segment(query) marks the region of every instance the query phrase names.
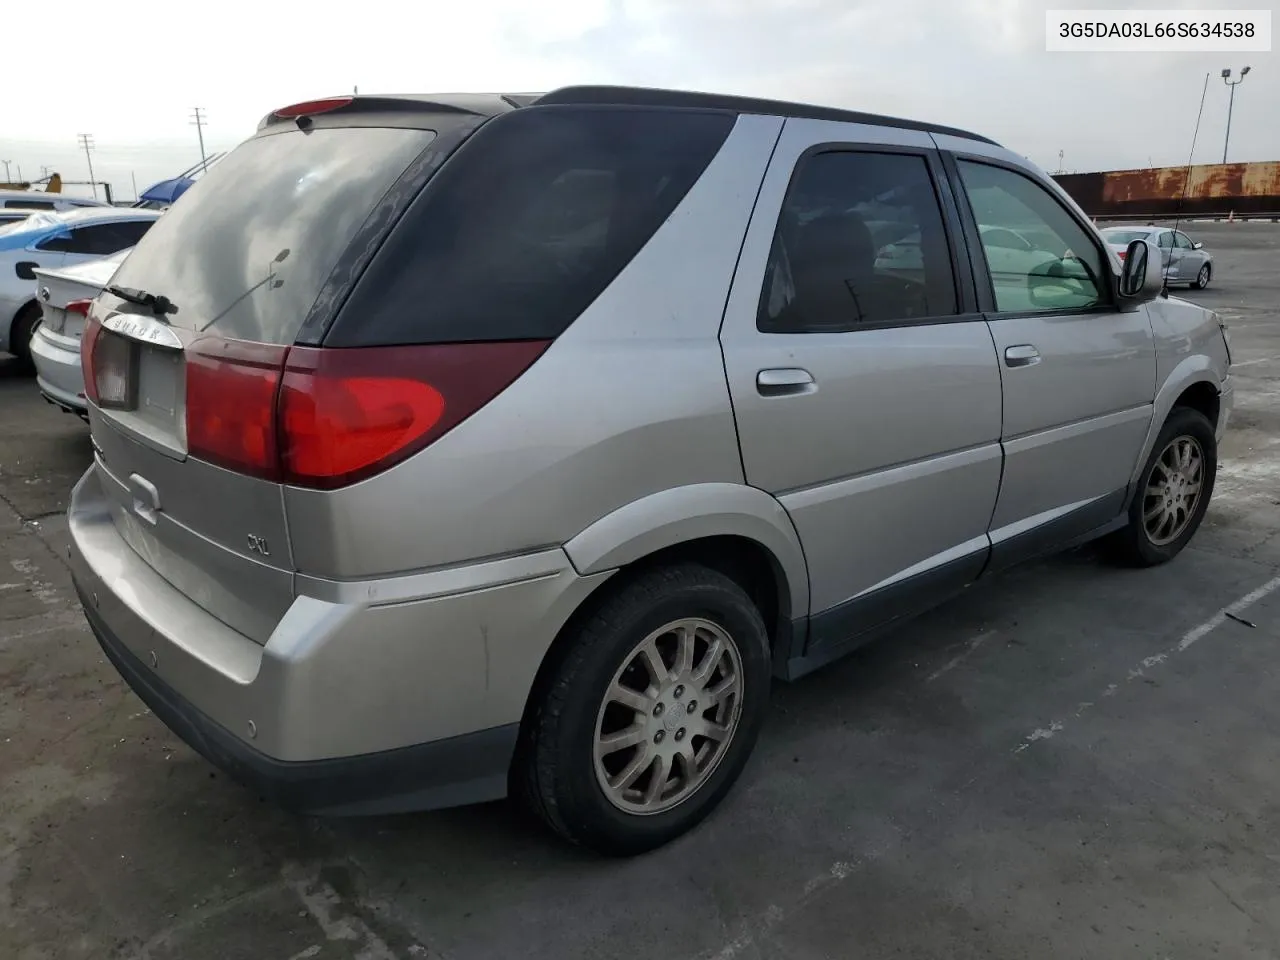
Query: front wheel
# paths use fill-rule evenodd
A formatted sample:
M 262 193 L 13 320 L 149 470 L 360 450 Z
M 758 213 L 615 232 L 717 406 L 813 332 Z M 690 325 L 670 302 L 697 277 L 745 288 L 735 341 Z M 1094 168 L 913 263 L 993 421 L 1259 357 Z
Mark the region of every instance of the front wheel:
M 1141 475 L 1128 512 L 1128 523 L 1111 540 L 1118 559 L 1134 566 L 1152 566 L 1172 560 L 1189 542 L 1202 522 L 1212 496 L 1217 468 L 1217 450 L 1214 429 L 1203 413 L 1186 407 L 1178 407 L 1173 410 L 1161 431 Z
M 744 768 L 764 717 L 770 679 L 767 633 L 758 609 L 733 579 L 700 565 L 683 564 L 645 572 L 616 590 L 568 636 L 530 721 L 516 771 L 518 792 L 547 825 L 564 838 L 608 855 L 634 855 L 659 846 L 690 830 L 719 804 Z

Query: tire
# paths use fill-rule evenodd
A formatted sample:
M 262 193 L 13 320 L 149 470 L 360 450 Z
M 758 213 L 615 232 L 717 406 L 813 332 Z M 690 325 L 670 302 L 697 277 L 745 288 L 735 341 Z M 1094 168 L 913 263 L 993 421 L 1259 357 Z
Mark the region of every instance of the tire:
M 688 563 L 643 572 L 611 593 L 564 637 L 527 725 L 512 773 L 514 791 L 549 828 L 566 840 L 608 856 L 631 856 L 659 847 L 693 828 L 721 802 L 742 772 L 757 739 L 766 710 L 771 674 L 767 631 L 758 609 L 733 579 L 701 565 Z M 657 635 L 652 647 L 672 674 L 659 692 L 640 647 Z M 599 736 L 631 729 L 636 745 L 597 752 Z M 706 704 L 718 687 L 737 690 L 710 709 Z M 623 784 L 634 767 L 640 770 L 630 787 L 609 789 L 611 776 Z M 605 695 L 626 686 L 630 707 Z M 692 652 L 678 672 L 676 658 L 686 641 Z M 697 729 L 714 730 L 728 732 L 721 741 L 698 734 Z M 655 787 L 657 757 L 662 758 L 664 779 Z M 702 767 L 684 757 L 704 753 Z M 720 657 L 711 656 L 713 640 L 720 640 Z M 656 798 L 645 807 L 647 795 L 657 792 Z M 679 630 L 660 632 L 684 621 Z
M 1213 493 L 1218 461 L 1214 429 L 1203 413 L 1187 407 L 1175 407 L 1162 429 L 1143 469 L 1129 508 L 1127 525 L 1111 537 L 1110 545 L 1116 559 L 1129 566 L 1149 567 L 1167 562 L 1178 555 L 1195 534 L 1205 515 Z M 1180 450 L 1190 450 L 1199 463 L 1198 468 L 1170 469 L 1170 464 L 1177 465 Z M 1182 503 L 1182 509 L 1167 510 L 1167 505 Z M 1186 492 L 1189 485 L 1199 483 L 1192 493 Z M 1179 474 L 1183 477 L 1180 487 L 1173 474 Z M 1174 520 L 1167 520 L 1172 511 Z
M 1211 266 L 1206 262 L 1201 268 L 1196 279 L 1192 285 L 1194 289 L 1203 290 L 1208 286 L 1211 278 L 1212 272 Z
M 9 352 L 18 358 L 20 365 L 24 371 L 29 373 L 34 371 L 34 365 L 31 353 L 31 340 L 42 318 L 42 312 L 38 303 L 27 304 L 17 315 L 10 328 Z

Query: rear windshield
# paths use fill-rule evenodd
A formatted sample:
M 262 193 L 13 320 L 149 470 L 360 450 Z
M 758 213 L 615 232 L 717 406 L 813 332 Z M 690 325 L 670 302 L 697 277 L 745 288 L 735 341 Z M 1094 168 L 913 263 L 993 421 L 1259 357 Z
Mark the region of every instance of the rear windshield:
M 168 318 L 173 326 L 214 332 L 226 337 L 270 343 L 291 343 L 339 257 L 384 194 L 435 135 L 429 130 L 375 128 L 318 128 L 305 133 L 297 128 L 248 140 L 203 175 L 152 227 L 113 278 L 113 284 L 167 297 L 178 309 Z
M 1151 240 L 1151 233 L 1147 231 L 1117 230 L 1108 230 L 1102 232 L 1103 238 L 1108 244 L 1123 245 L 1127 245 L 1137 239 Z
M 665 221 L 706 168 L 727 137 L 735 119 L 731 114 L 613 108 L 534 108 L 515 111 L 487 123 L 442 167 L 393 231 L 358 284 L 325 343 L 336 346 L 387 345 L 489 340 L 551 339 L 557 336 L 601 293 Z

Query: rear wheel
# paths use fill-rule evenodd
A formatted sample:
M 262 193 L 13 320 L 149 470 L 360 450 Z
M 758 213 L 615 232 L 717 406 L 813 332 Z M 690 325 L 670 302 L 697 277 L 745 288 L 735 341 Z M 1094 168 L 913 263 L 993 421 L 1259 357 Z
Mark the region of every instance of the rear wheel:
M 1201 268 L 1193 285 L 1197 289 L 1205 289 L 1209 284 L 1211 277 L 1211 267 L 1207 262 Z
M 1118 559 L 1131 565 L 1151 566 L 1170 561 L 1186 546 L 1202 522 L 1211 498 L 1217 469 L 1217 452 L 1214 431 L 1204 413 L 1185 407 L 1176 407 L 1166 422 L 1142 473 L 1129 509 L 1128 524 L 1112 538 L 1112 543 Z
M 40 305 L 33 302 L 22 309 L 13 322 L 10 332 L 9 350 L 19 361 L 24 370 L 31 372 L 34 368 L 31 353 L 31 342 L 42 317 Z
M 645 572 L 614 593 L 567 637 L 548 684 L 532 716 L 516 771 L 518 789 L 528 804 L 558 835 L 607 855 L 632 855 L 660 846 L 694 827 L 723 799 L 745 766 L 763 720 L 770 679 L 767 633 L 759 612 L 736 582 L 714 570 L 689 564 Z

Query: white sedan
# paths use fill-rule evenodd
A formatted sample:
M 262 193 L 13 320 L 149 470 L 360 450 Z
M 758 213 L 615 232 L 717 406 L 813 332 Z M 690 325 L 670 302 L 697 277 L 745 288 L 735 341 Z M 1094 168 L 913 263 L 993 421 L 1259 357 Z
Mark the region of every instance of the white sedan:
M 41 316 L 37 292 L 35 270 L 54 269 L 108 256 L 135 245 L 161 214 L 155 211 L 103 207 L 61 212 L 37 212 L 19 222 L 0 227 L 0 349 L 13 354 L 30 365 L 30 343 Z
M 87 412 L 80 349 L 90 303 L 106 286 L 132 248 L 104 258 L 59 269 L 39 269 L 35 271 L 37 296 L 42 312 L 42 318 L 31 340 L 30 355 L 35 367 L 38 387 L 46 400 L 69 412 L 84 416 Z

